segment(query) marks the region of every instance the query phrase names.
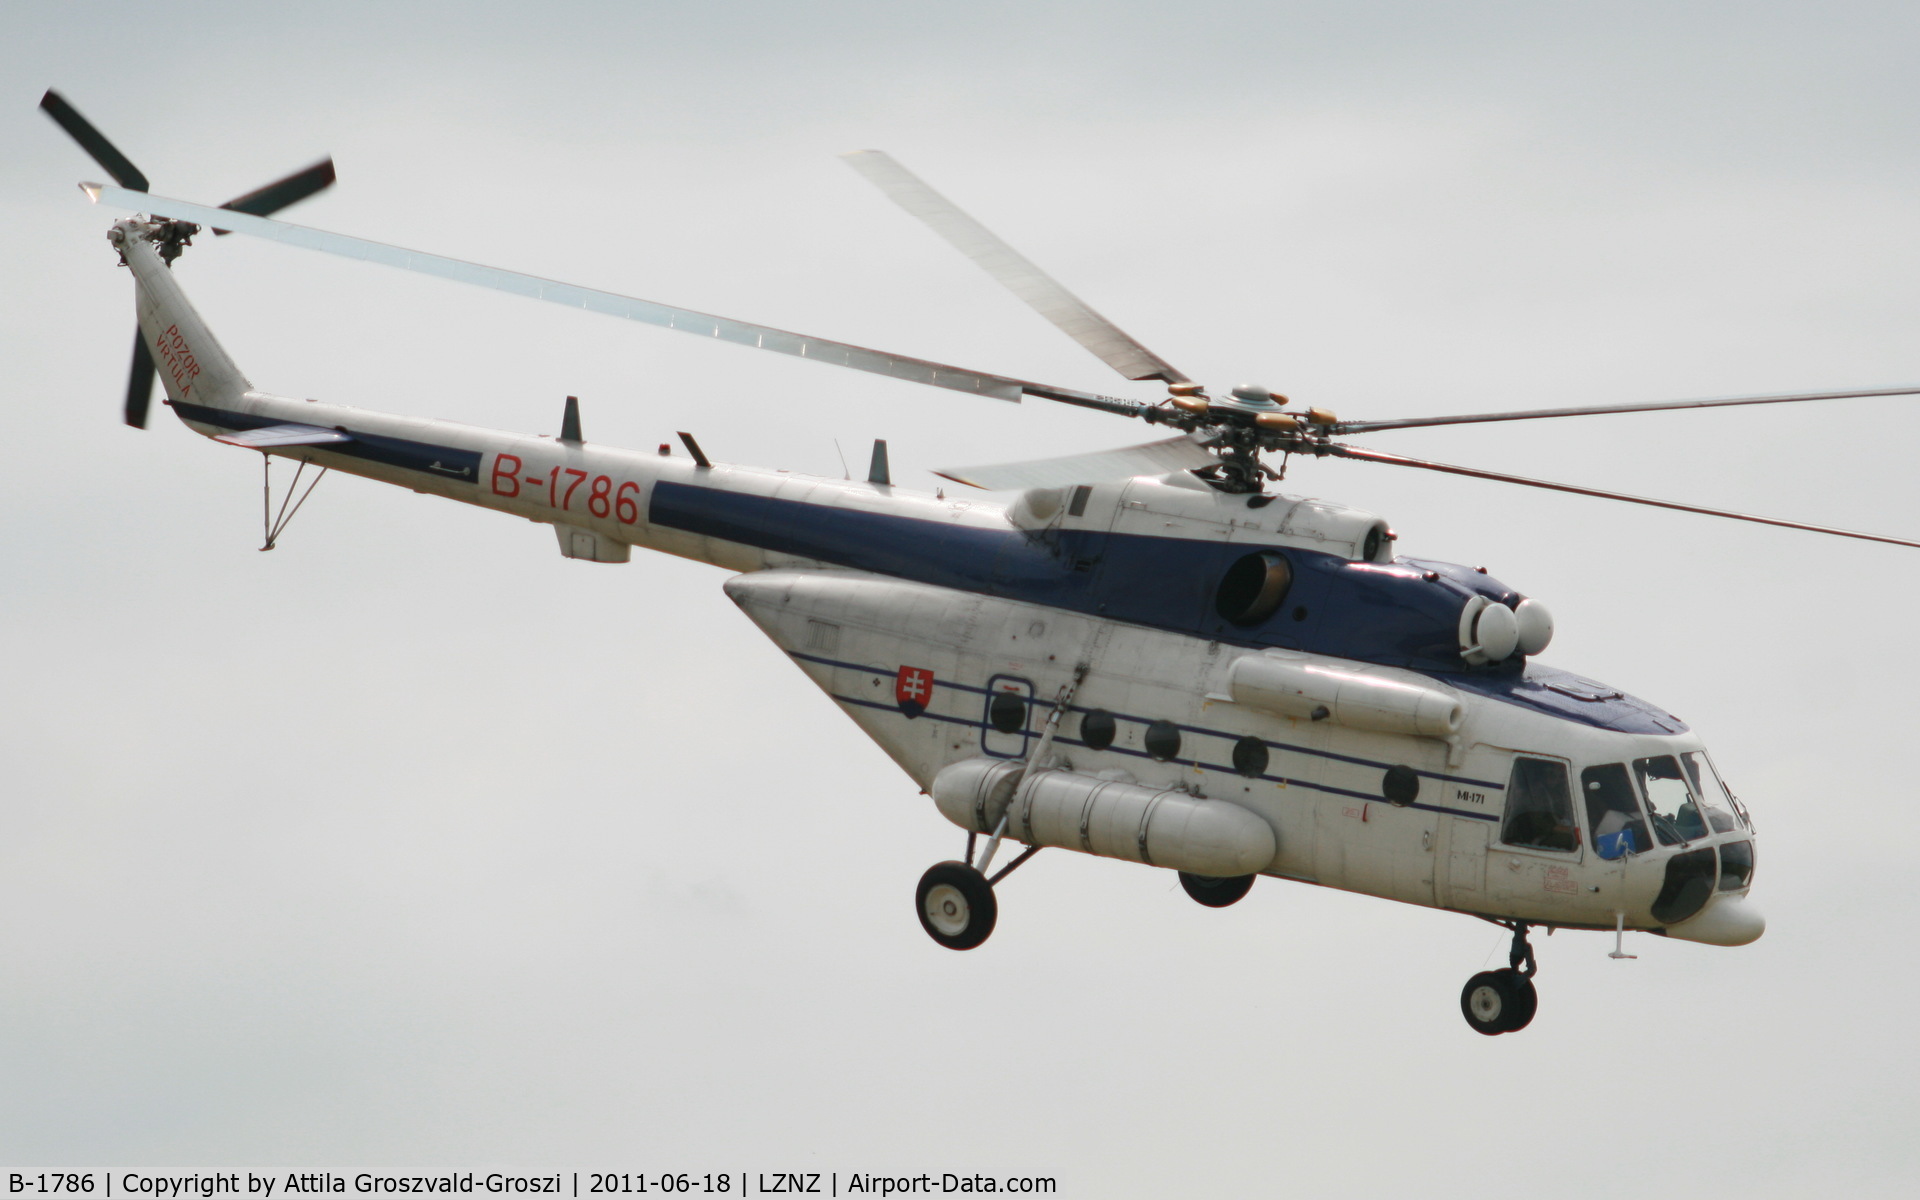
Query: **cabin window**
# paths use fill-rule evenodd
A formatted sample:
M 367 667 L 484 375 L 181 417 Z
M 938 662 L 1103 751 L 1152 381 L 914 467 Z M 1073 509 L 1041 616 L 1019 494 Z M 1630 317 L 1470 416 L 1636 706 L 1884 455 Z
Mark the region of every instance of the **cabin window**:
M 1278 553 L 1262 552 L 1242 556 L 1231 565 L 1222 578 L 1216 593 L 1216 610 L 1222 618 L 1236 625 L 1249 626 L 1261 623 L 1278 610 L 1291 585 L 1291 570 L 1288 561 Z
M 1112 744 L 1116 735 L 1116 719 L 1109 713 L 1103 710 L 1094 710 L 1083 715 L 1080 725 L 1080 739 L 1090 749 L 1098 751 L 1108 749 Z
M 1625 764 L 1614 763 L 1584 768 L 1581 778 L 1587 818 L 1596 852 L 1604 859 L 1616 859 L 1628 854 L 1653 848 Z
M 1264 740 L 1249 736 L 1238 739 L 1233 748 L 1232 763 L 1235 771 L 1246 777 L 1259 777 L 1265 773 L 1269 764 L 1269 749 Z
M 1567 767 L 1558 761 L 1521 757 L 1515 760 L 1507 790 L 1501 840 L 1507 845 L 1566 852 L 1577 850 L 1579 843 Z
M 1027 700 L 1025 696 L 1010 692 L 996 692 L 990 700 L 988 712 L 989 722 L 993 728 L 1004 733 L 1014 733 L 1024 729 L 1027 722 Z
M 1402 764 L 1388 767 L 1383 774 L 1382 793 L 1388 801 L 1398 807 L 1411 806 L 1417 799 L 1421 787 L 1419 774 L 1412 767 Z M 1314 710 L 1318 713 L 1325 711 L 1324 707 Z M 1316 715 L 1315 720 L 1322 719 Z
M 1685 843 L 1705 836 L 1707 832 L 1705 821 L 1675 757 L 1670 754 L 1634 760 L 1634 769 L 1646 799 L 1653 830 L 1660 843 L 1669 845 Z
M 1167 720 L 1156 720 L 1149 725 L 1144 735 L 1144 745 L 1149 755 L 1160 761 L 1169 761 L 1178 757 L 1181 747 L 1181 734 L 1177 726 Z
M 1742 828 L 1751 829 L 1751 823 L 1745 811 L 1717 773 L 1704 752 L 1694 751 L 1682 753 L 1679 757 L 1711 833 L 1732 832 Z

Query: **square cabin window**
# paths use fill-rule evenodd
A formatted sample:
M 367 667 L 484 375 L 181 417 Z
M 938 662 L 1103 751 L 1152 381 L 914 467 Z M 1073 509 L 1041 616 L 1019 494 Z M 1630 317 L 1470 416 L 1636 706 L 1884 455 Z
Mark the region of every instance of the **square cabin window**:
M 1515 760 L 1506 794 L 1501 841 L 1507 845 L 1562 852 L 1574 852 L 1579 847 L 1579 835 L 1574 815 L 1568 770 L 1564 763 L 1545 759 L 1520 757 Z

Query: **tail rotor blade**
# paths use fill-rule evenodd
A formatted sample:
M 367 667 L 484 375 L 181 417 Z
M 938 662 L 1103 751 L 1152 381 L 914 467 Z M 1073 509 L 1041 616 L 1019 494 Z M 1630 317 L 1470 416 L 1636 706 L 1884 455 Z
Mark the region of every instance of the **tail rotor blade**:
M 146 176 L 56 91 L 49 89 L 43 96 L 40 106 L 57 123 L 102 167 L 122 186 L 139 191 L 151 190 Z
M 141 332 L 136 328 L 131 367 L 125 401 L 124 418 L 127 425 L 142 429 L 146 428 L 151 397 L 156 375 L 155 365 Z
M 266 217 L 333 185 L 336 180 L 334 164 L 330 156 L 299 171 L 224 203 L 220 208 Z M 225 236 L 230 230 L 214 229 L 215 234 Z

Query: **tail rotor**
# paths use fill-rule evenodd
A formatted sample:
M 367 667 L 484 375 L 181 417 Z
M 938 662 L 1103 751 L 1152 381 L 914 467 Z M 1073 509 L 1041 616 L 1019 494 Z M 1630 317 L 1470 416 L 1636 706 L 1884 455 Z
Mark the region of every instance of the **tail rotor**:
M 39 106 L 122 187 L 143 193 L 152 191 L 147 177 L 115 146 L 58 92 L 50 88 L 43 96 Z M 225 203 L 221 208 L 259 216 L 269 216 L 332 185 L 336 179 L 334 164 L 329 157 Z M 136 330 L 124 408 L 125 424 L 145 429 L 156 375 L 152 355 L 140 331 Z M 178 221 L 166 257 L 169 262 L 198 230 L 198 226 Z M 216 236 L 228 232 L 215 228 Z

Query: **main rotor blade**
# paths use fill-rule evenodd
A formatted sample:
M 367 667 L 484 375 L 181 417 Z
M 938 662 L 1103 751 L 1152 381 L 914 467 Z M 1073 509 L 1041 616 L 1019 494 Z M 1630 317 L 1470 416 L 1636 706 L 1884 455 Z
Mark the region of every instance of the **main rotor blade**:
M 904 380 L 1016 402 L 1029 395 L 1131 417 L 1138 416 L 1153 406 L 1142 402 L 1084 392 L 912 358 L 500 269 L 240 213 L 98 184 L 81 185 L 98 202 L 129 210 L 221 227 L 291 245 L 385 265 L 710 338 Z
M 883 151 L 865 149 L 840 156 L 902 208 L 940 235 L 1041 315 L 1125 377 L 1134 380 L 1158 379 L 1169 383 L 1188 382 L 1187 377 L 1079 299 L 1050 276 Z
M 121 186 L 143 192 L 150 188 L 149 180 L 122 153 L 55 90 L 47 89 L 39 105 L 54 120 Z
M 1325 448 L 1329 455 L 1348 459 L 1413 467 L 1441 472 L 1662 508 L 1889 544 L 1920 548 L 1920 541 L 1877 535 L 1636 496 L 1604 490 L 1538 480 L 1502 473 L 1457 466 L 1334 444 Z
M 1875 389 L 1715 398 L 1603 406 L 1544 409 L 1388 420 L 1339 422 L 1330 427 L 1330 434 L 1341 435 L 1394 429 L 1577 416 L 1752 405 L 1920 394 L 1920 385 L 1902 385 Z
M 1156 475 L 1217 465 L 1218 461 L 1210 451 L 1186 436 L 1086 454 L 962 468 L 936 469 L 933 474 L 967 485 L 991 491 L 1081 485 L 1141 475 Z
M 334 184 L 337 176 L 331 156 L 269 184 L 224 203 L 220 208 L 261 216 L 268 216 Z M 215 234 L 223 236 L 231 231 L 224 229 L 214 229 Z

